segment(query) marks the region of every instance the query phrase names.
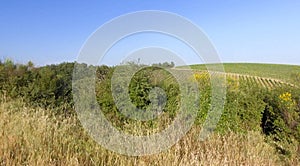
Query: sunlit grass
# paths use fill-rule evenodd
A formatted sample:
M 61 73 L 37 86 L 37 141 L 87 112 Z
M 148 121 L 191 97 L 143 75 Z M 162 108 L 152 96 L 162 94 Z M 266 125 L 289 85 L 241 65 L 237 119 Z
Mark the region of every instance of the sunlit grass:
M 95 142 L 86 134 L 75 116 L 71 116 L 66 118 L 50 114 L 51 110 L 33 109 L 25 106 L 21 100 L 14 101 L 2 101 L 0 105 L 0 165 L 274 165 L 278 164 L 279 160 L 273 148 L 264 141 L 264 137 L 259 133 L 255 132 L 250 132 L 247 134 L 241 134 L 229 133 L 224 135 L 214 134 L 210 138 L 203 142 L 199 141 L 198 136 L 200 129 L 195 127 L 179 142 L 169 150 L 155 155 L 139 157 L 131 157 L 117 154 L 104 149 Z

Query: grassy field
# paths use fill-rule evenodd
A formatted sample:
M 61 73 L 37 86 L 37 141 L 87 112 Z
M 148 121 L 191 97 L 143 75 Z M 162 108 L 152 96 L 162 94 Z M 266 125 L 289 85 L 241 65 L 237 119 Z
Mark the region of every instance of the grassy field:
M 279 158 L 275 153 L 275 149 L 266 143 L 262 134 L 255 132 L 250 132 L 246 134 L 229 133 L 225 135 L 215 134 L 205 141 L 201 143 L 197 138 L 200 129 L 195 127 L 179 142 L 169 150 L 160 154 L 141 157 L 132 157 L 120 155 L 106 150 L 93 141 L 84 131 L 80 125 L 76 117 L 68 117 L 68 118 L 53 116 L 49 110 L 37 109 L 28 108 L 21 100 L 2 102 L 0 104 L 0 140 L 0 165 L 98 165 L 118 165 L 122 166 L 133 165 L 275 165 L 280 164 Z
M 263 77 L 270 78 L 278 79 L 284 81 L 290 82 L 294 82 L 295 80 L 295 75 L 300 74 L 300 66 L 294 65 L 271 64 L 248 63 L 225 63 L 223 64 L 224 66 L 225 72 L 230 73 L 244 74 L 247 75 Z M 206 66 L 204 65 L 191 65 L 192 70 L 193 69 L 202 70 L 206 70 Z

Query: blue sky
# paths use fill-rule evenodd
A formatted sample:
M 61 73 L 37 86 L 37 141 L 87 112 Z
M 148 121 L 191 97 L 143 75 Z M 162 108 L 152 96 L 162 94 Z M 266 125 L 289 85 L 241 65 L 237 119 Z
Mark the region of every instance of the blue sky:
M 0 6 L 0 59 L 10 58 L 19 63 L 25 63 L 30 60 L 39 66 L 47 64 L 58 63 L 65 61 L 75 61 L 82 46 L 87 39 L 99 26 L 112 19 L 123 14 L 143 10 L 161 10 L 176 13 L 187 18 L 200 27 L 208 36 L 218 51 L 220 57 L 223 62 L 250 62 L 271 63 L 300 64 L 300 1 L 264 0 L 253 0 L 249 1 L 235 0 L 191 0 L 187 1 L 167 0 L 150 0 L 152 1 L 130 0 L 90 1 L 68 0 L 61 1 L 55 0 L 48 1 L 28 0 L 24 1 L 14 0 L 2 0 Z

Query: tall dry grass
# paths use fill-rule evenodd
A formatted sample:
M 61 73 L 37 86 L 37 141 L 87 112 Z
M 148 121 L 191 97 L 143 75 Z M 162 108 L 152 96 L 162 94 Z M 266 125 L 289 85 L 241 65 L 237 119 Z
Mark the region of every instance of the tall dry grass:
M 215 134 L 203 142 L 198 140 L 199 129 L 195 127 L 179 142 L 167 151 L 159 154 L 149 156 L 137 157 L 131 157 L 117 154 L 104 149 L 92 140 L 84 131 L 75 116 L 66 118 L 57 116 L 50 114 L 51 110 L 35 109 L 26 107 L 22 101 L 2 101 L 0 105 L 0 165 L 276 165 L 280 164 L 277 156 L 273 148 L 264 142 L 264 137 L 259 133 L 238 134 L 230 133 L 223 135 Z

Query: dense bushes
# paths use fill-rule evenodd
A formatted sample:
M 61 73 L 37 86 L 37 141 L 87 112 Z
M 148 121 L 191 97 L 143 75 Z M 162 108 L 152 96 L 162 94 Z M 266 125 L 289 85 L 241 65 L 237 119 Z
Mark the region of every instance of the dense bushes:
M 285 86 L 269 89 L 260 86 L 256 84 L 252 84 L 243 80 L 233 80 L 228 77 L 227 84 L 226 104 L 216 130 L 222 133 L 226 133 L 231 131 L 239 133 L 246 133 L 250 131 L 261 132 L 266 136 L 266 141 L 274 146 L 278 151 L 278 153 L 285 157 L 294 157 L 295 154 L 299 160 L 300 148 L 299 144 L 300 142 L 300 99 L 299 101 L 300 92 L 299 88 L 290 86 Z M 201 105 L 196 124 L 202 124 L 205 120 L 210 101 L 209 98 L 211 97 L 209 91 L 210 87 L 204 82 L 209 82 L 204 72 L 201 76 L 196 74 L 196 79 L 201 86 L 202 87 L 202 94 Z
M 127 77 L 127 72 L 122 72 L 117 74 L 124 76 L 122 77 L 116 77 L 114 87 L 112 87 L 111 81 L 114 68 L 110 71 L 106 71 L 107 68 L 100 67 L 96 73 L 100 73 L 100 69 L 104 69 L 101 73 L 107 73 L 103 76 L 105 79 L 97 77 L 98 79 L 96 87 L 97 100 L 102 111 L 112 122 L 117 128 L 128 131 L 131 127 L 140 125 L 140 129 L 142 133 L 148 132 L 155 126 L 165 126 L 175 117 L 179 104 L 179 95 L 180 93 L 178 85 L 173 77 L 167 72 L 157 67 L 147 67 L 142 69 L 135 73 L 131 80 L 128 88 L 128 92 L 124 92 L 124 89 L 119 86 L 125 87 L 124 78 Z M 132 112 L 144 111 L 154 113 L 151 115 L 159 114 L 161 111 L 163 114 L 157 118 L 153 117 L 153 120 L 140 122 L 129 117 L 127 117 L 132 115 L 127 115 L 120 112 L 120 109 L 116 106 L 116 102 L 121 101 L 125 101 L 129 97 L 131 102 L 134 107 L 125 104 L 121 104 L 120 108 L 124 111 L 134 109 Z M 131 64 L 133 68 L 139 68 L 143 66 Z M 153 90 L 157 90 L 158 94 L 151 94 Z M 115 94 L 115 99 L 112 94 L 112 88 Z M 159 87 L 159 90 L 155 89 Z
M 300 129 L 300 104 L 299 100 L 300 92 L 298 88 L 294 87 L 282 87 L 269 90 L 261 87 L 245 85 L 247 83 L 242 83 L 239 88 L 239 91 L 228 91 L 227 98 L 227 103 L 221 120 L 219 124 L 221 130 L 226 130 L 225 125 L 230 130 L 241 132 L 255 131 L 259 131 L 265 135 L 269 143 L 276 147 L 279 153 L 286 157 L 291 157 L 291 155 L 298 155 L 299 160 L 300 145 L 299 147 L 300 139 Z
M 300 93 L 299 89 L 288 87 L 284 87 L 268 93 L 267 92 L 263 100 L 267 105 L 264 111 L 261 125 L 264 134 L 265 134 L 274 140 L 273 144 L 275 145 L 279 152 L 285 155 L 290 156 L 297 152 L 299 156 L 300 148 L 299 144 L 300 142 L 300 106 L 299 97 Z
M 73 69 L 74 64 L 70 63 L 63 63 L 59 65 L 53 65 L 37 68 L 33 68 L 30 62 L 26 65 L 13 64 L 13 63 L 9 61 L 5 63 L 0 65 L 0 73 L 1 77 L 0 84 L 1 92 L 13 98 L 21 98 L 29 104 L 35 106 L 53 108 L 60 108 L 55 110 L 61 110 L 65 111 L 72 108 L 72 102 L 71 85 Z

